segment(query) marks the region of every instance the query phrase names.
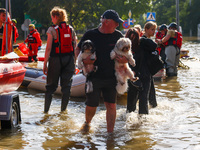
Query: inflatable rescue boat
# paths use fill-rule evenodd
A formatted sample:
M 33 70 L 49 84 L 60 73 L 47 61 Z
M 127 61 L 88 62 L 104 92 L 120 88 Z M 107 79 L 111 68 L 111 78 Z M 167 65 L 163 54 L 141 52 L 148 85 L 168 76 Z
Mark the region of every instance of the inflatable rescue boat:
M 13 46 L 14 50 L 15 53 L 19 56 L 18 60 L 21 62 L 28 62 L 29 61 L 28 58 L 28 46 L 27 48 L 26 44 L 22 43 L 18 43 L 18 44 Z M 44 61 L 44 57 L 38 57 L 36 58 L 40 61 Z
M 43 70 L 42 69 L 32 68 L 26 67 L 26 73 L 24 79 L 22 83 L 22 86 L 24 86 L 28 88 L 36 89 L 37 90 L 46 91 L 46 87 L 45 89 L 46 83 L 46 75 L 43 74 Z M 74 97 L 84 97 L 85 95 L 85 84 L 86 80 L 85 76 L 81 73 L 80 73 L 73 75 L 73 80 L 71 90 L 71 96 Z M 59 84 L 57 89 L 55 93 L 57 94 L 61 94 L 61 89 L 60 84 Z
M 16 60 L 10 59 L 0 59 L 0 94 L 5 93 L 6 93 L 17 90 L 21 84 L 25 75 L 26 70 L 22 65 L 21 63 L 14 61 Z

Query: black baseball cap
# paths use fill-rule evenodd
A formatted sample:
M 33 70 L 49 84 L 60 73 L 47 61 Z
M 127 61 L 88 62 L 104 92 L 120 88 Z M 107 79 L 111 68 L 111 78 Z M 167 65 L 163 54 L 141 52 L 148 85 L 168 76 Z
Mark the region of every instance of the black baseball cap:
M 111 19 L 118 23 L 123 23 L 124 21 L 120 18 L 118 14 L 115 10 L 110 9 L 108 10 L 107 10 L 103 13 L 102 18 L 105 19 Z

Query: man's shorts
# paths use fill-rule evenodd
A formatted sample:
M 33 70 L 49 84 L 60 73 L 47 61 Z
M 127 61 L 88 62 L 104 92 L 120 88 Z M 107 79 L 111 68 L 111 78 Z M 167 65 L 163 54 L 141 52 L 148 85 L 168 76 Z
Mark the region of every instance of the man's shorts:
M 96 107 L 98 106 L 101 98 L 102 96 L 104 100 L 104 102 L 112 103 L 116 103 L 117 95 L 116 87 L 117 81 L 116 83 L 116 78 L 112 79 L 98 79 L 94 78 L 96 79 L 92 79 L 93 87 L 93 92 L 89 93 L 86 93 L 86 104 L 87 106 Z

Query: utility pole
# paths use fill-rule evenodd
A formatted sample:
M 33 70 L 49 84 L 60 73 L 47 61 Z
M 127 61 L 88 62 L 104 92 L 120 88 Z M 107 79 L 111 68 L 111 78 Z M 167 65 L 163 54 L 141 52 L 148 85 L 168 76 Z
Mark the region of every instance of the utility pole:
M 6 55 L 8 52 L 8 23 L 7 25 L 8 19 L 8 0 L 6 0 Z
M 190 38 L 192 35 L 192 31 L 191 27 L 192 23 L 191 24 L 192 21 L 190 19 Z M 191 9 L 191 0 L 190 0 L 189 4 L 190 6 L 190 11 Z
M 179 0 L 176 0 L 176 18 L 177 28 L 178 33 L 179 31 Z

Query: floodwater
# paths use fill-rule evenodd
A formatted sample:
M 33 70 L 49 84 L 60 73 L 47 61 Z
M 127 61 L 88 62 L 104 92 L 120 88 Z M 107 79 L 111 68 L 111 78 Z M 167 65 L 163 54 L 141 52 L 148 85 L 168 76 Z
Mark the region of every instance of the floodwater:
M 96 114 L 91 123 L 91 130 L 89 134 L 81 134 L 79 131 L 84 122 L 85 110 L 84 98 L 71 98 L 66 112 L 60 114 L 60 96 L 56 95 L 54 98 L 48 115 L 43 113 L 44 101 L 44 92 L 29 89 L 21 88 L 17 91 L 20 96 L 22 121 L 18 128 L 14 131 L 10 130 L 4 130 L 0 131 L 0 149 L 29 149 L 33 150 L 54 149 L 87 150 L 91 149 L 106 150 L 104 149 L 113 150 L 179 150 L 183 149 L 192 150 L 200 150 L 200 63 L 200 42 L 190 41 L 184 42 L 183 49 L 189 50 L 189 55 L 195 59 L 182 60 L 182 62 L 190 67 L 190 69 L 179 68 L 178 75 L 177 77 L 172 77 L 162 81 L 158 81 L 155 83 L 158 106 L 149 110 L 149 114 L 138 121 L 137 111 L 129 114 L 126 113 L 126 96 L 122 96 L 118 98 L 117 107 L 117 115 L 114 134 L 107 134 L 106 123 L 106 113 L 103 101 L 98 108 Z

